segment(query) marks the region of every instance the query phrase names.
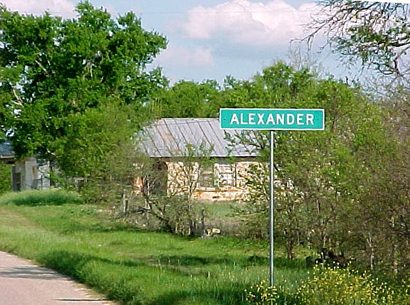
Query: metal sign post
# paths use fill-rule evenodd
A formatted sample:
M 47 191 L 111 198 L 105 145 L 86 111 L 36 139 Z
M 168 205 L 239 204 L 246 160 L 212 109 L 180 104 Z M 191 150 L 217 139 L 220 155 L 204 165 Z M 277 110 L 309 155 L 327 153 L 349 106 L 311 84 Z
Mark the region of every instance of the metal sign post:
M 275 284 L 274 272 L 274 214 L 275 210 L 274 185 L 274 176 L 275 172 L 274 163 L 274 155 L 275 137 L 274 130 L 294 130 L 299 131 L 320 130 L 324 130 L 325 115 L 323 109 L 282 109 L 260 108 L 226 108 L 220 110 L 220 127 L 223 129 L 262 130 L 269 130 L 270 134 L 270 159 L 269 157 L 270 169 L 269 181 L 270 185 L 269 216 L 269 232 L 270 240 L 269 263 L 269 282 L 271 287 Z
M 270 274 L 269 279 L 270 286 L 273 286 L 275 282 L 274 279 L 274 207 L 275 209 L 274 202 L 274 151 L 275 139 L 274 132 L 272 129 L 270 132 L 270 180 L 269 178 L 270 184 L 270 198 L 269 213 L 270 217 L 269 224 L 270 248 L 269 263 L 270 263 L 269 274 Z

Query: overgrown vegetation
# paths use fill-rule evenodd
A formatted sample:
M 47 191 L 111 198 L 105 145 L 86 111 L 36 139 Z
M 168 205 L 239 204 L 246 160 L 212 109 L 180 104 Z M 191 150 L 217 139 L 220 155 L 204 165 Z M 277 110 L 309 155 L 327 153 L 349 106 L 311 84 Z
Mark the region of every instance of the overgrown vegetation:
M 408 287 L 405 288 L 401 291 L 396 291 L 390 287 L 384 282 L 378 282 L 368 274 L 360 274 L 354 271 L 347 269 L 337 269 L 316 267 L 313 272 L 312 276 L 298 288 L 296 295 L 301 304 L 312 305 L 331 304 L 340 305 L 352 305 L 356 304 L 371 305 L 384 305 L 405 304 L 410 301 Z
M 224 237 L 208 239 L 189 239 L 170 234 L 136 230 L 120 221 L 113 221 L 112 217 L 95 205 L 75 205 L 68 203 L 59 206 L 42 204 L 38 206 L 6 204 L 0 204 L 0 249 L 31 259 L 89 285 L 114 300 L 118 300 L 124 304 L 170 304 L 204 304 L 234 305 L 247 304 L 270 304 L 253 302 L 257 299 L 247 297 L 247 292 L 256 292 L 254 284 L 266 279 L 268 271 L 266 242 L 256 242 Z M 350 296 L 351 288 L 358 293 L 366 293 L 369 289 L 378 296 L 385 295 L 387 302 L 363 304 L 389 304 L 392 299 L 398 305 L 408 304 L 409 296 L 404 290 L 383 286 L 369 275 L 351 274 L 348 270 L 320 269 L 315 270 L 310 279 L 303 260 L 288 261 L 285 257 L 285 250 L 278 245 L 275 276 L 277 285 L 275 289 L 277 304 L 299 305 L 306 304 L 329 304 L 325 303 L 315 303 L 316 299 L 325 300 L 336 299 L 341 302 L 336 304 L 351 304 L 339 297 L 341 293 Z M 273 291 L 264 284 L 260 292 Z
M 260 107 L 293 108 L 324 108 L 326 115 L 326 129 L 322 132 L 277 132 L 275 145 L 276 189 L 276 237 L 285 243 L 289 260 L 295 257 L 294 248 L 301 243 L 319 252 L 325 247 L 351 258 L 374 271 L 387 272 L 396 277 L 407 277 L 409 248 L 408 237 L 410 197 L 408 192 L 410 188 L 408 176 L 409 168 L 407 159 L 410 154 L 408 140 L 403 137 L 403 130 L 407 130 L 408 118 L 404 114 L 398 119 L 392 119 L 389 108 L 368 98 L 360 87 L 352 87 L 342 82 L 330 79 L 320 80 L 306 70 L 297 71 L 286 65 L 280 63 L 268 68 L 244 86 L 240 99 L 246 95 L 248 102 Z M 238 211 L 250 238 L 266 238 L 269 194 L 268 165 L 268 136 L 262 133 L 251 133 L 232 139 L 233 145 L 245 144 L 260 152 L 261 165 L 252 165 L 245 178 L 249 192 L 245 204 Z M 390 122 L 400 122 L 399 132 Z M 401 109 L 406 111 L 404 102 Z
M 29 206 L 48 205 L 61 205 L 69 203 L 71 204 L 76 203 L 81 203 L 82 199 L 78 193 L 64 190 L 53 189 L 49 190 L 44 190 L 40 191 L 36 190 L 28 190 L 20 192 L 12 192 L 6 193 L 0 196 L 0 205 L 10 204 L 19 205 Z
M 11 165 L 5 164 L 1 162 L 0 163 L 0 195 L 6 192 L 11 191 Z
M 128 304 L 245 304 L 244 288 L 267 277 L 266 243 L 262 242 L 253 242 L 230 238 L 196 239 L 179 237 L 171 234 L 136 230 L 120 221 L 115 221 L 97 206 L 68 204 L 56 206 L 18 206 L 10 205 L 0 205 L 0 249 L 35 260 L 43 265 L 54 269 L 87 284 L 104 293 L 109 297 Z M 278 251 L 277 277 L 280 282 L 289 281 L 289 290 L 307 275 L 303 260 L 288 262 Z
M 139 192 L 143 200 L 143 204 L 133 203 L 142 216 L 139 220 L 149 227 L 159 227 L 173 233 L 186 236 L 202 235 L 204 231 L 204 219 L 205 215 L 203 203 L 195 200 L 194 195 L 198 185 L 203 169 L 209 165 L 213 165 L 213 161 L 210 156 L 213 147 L 207 147 L 203 143 L 197 146 L 191 145 L 180 149 L 182 150 L 173 156 L 174 152 L 168 152 L 172 155 L 167 158 L 167 162 L 154 158 L 142 157 L 138 158 L 137 164 L 137 170 L 139 177 L 139 188 L 135 191 Z
M 408 304 L 410 301 L 410 286 L 405 282 L 401 289 L 393 288 L 386 283 L 365 273 L 360 273 L 350 269 L 327 268 L 322 266 L 316 266 L 313 271 L 299 286 L 296 291 L 289 291 L 288 287 L 280 285 L 274 286 L 269 286 L 266 281 L 262 281 L 245 290 L 246 299 L 250 305 L 302 305 L 320 305 L 324 304 L 345 305 L 353 305 L 357 304 L 370 305 L 381 305 Z

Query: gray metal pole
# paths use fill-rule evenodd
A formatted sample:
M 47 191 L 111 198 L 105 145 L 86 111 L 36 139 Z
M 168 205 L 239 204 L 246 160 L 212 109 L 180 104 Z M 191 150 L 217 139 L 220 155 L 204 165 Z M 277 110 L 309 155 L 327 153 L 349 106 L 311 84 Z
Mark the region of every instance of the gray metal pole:
M 275 138 L 273 129 L 270 132 L 270 190 L 270 205 L 269 209 L 270 219 L 269 225 L 270 247 L 270 253 L 269 257 L 270 263 L 270 276 L 269 280 L 270 286 L 274 286 L 274 144 Z

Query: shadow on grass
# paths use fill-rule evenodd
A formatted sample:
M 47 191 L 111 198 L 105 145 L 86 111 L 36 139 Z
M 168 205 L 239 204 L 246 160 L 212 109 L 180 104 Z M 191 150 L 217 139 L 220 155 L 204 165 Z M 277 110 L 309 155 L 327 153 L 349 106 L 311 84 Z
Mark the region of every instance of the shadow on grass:
M 165 255 L 159 255 L 161 256 L 151 258 L 152 261 L 156 260 L 162 264 L 166 265 L 183 266 L 194 266 L 217 265 L 233 265 L 239 262 L 233 258 L 228 256 L 220 257 L 221 258 L 215 257 L 206 257 L 186 255 L 173 255 L 169 256 Z
M 117 300 L 129 304 L 137 305 L 142 303 L 139 301 L 140 293 L 139 289 L 132 285 L 131 286 L 128 278 L 119 273 L 114 275 L 111 273 L 106 274 L 104 271 L 94 270 L 96 272 L 90 272 L 90 268 L 85 267 L 90 263 L 103 263 L 109 265 L 119 265 L 133 267 L 144 266 L 144 263 L 140 263 L 135 261 L 117 261 L 83 253 L 75 253 L 67 251 L 52 251 L 38 258 L 39 262 L 43 264 L 47 267 L 53 269 L 78 281 L 87 284 L 92 287 L 103 293 L 110 299 Z
M 209 270 L 206 269 L 207 266 L 237 266 L 245 269 L 251 266 L 255 266 L 255 262 L 248 264 L 248 258 L 240 258 L 227 256 L 223 258 L 191 256 L 187 255 L 175 256 L 157 256 L 144 257 L 132 259 L 116 260 L 104 258 L 88 254 L 80 253 L 75 253 L 67 251 L 58 251 L 49 253 L 40 258 L 40 262 L 46 266 L 56 270 L 76 279 L 82 280 L 83 275 L 82 271 L 84 266 L 91 261 L 113 265 L 124 266 L 131 268 L 146 267 L 165 270 L 169 272 L 188 277 L 197 276 L 206 277 L 210 276 Z M 258 266 L 268 266 L 267 259 L 258 261 Z M 289 262 L 285 262 L 282 267 L 278 262 L 275 266 L 283 268 L 289 268 Z M 298 268 L 296 263 L 290 268 Z M 206 267 L 202 270 L 197 268 L 199 267 Z
M 166 265 L 185 266 L 194 266 L 217 265 L 230 265 L 243 267 L 258 266 L 265 266 L 269 264 L 268 257 L 254 255 L 246 257 L 245 256 L 240 258 L 236 257 L 229 256 L 213 257 L 206 257 L 186 255 L 161 255 L 159 256 L 150 258 L 151 261 L 157 261 L 162 264 Z M 276 257 L 275 260 L 275 266 L 280 268 L 295 269 L 305 269 L 305 264 L 303 259 L 288 260 L 288 259 L 280 257 Z
M 166 305 L 189 304 L 199 304 L 203 305 L 207 304 L 212 304 L 236 305 L 247 304 L 244 297 L 244 289 L 248 287 L 240 285 L 228 288 L 223 286 L 218 288 L 217 290 L 207 289 L 202 289 L 198 290 L 194 289 L 190 291 L 174 291 L 163 294 L 160 295 L 153 300 L 147 303 L 149 305 Z
M 124 232 L 137 233 L 141 234 L 146 233 L 151 233 L 141 229 L 124 224 L 120 223 L 109 223 L 111 224 L 103 223 L 73 223 L 67 231 L 66 233 L 82 232 L 99 233 L 105 233 Z
M 82 270 L 86 264 L 93 261 L 108 264 L 114 265 L 118 265 L 130 267 L 135 267 L 148 266 L 144 261 L 136 260 L 118 260 L 118 261 L 87 254 L 81 253 L 75 253 L 67 251 L 55 251 L 47 253 L 39 258 L 39 262 L 43 264 L 47 267 L 51 268 L 71 277 L 78 280 L 82 280 L 83 274 Z
M 85 283 L 107 295 L 108 298 L 118 300 L 126 304 L 142 304 L 138 300 L 142 297 L 140 292 L 132 282 L 132 277 L 119 274 L 104 276 L 102 272 L 95 271 L 95 274 L 90 274 L 86 265 L 93 262 L 131 267 L 133 268 L 143 266 L 155 268 L 158 272 L 158 267 L 151 265 L 145 261 L 130 260 L 118 261 L 87 254 L 74 253 L 67 251 L 54 251 L 46 254 L 40 257 L 39 261 L 47 267 L 51 268 L 76 280 Z M 183 300 L 201 300 L 201 304 L 242 304 L 243 293 L 244 287 L 240 287 L 233 283 L 221 283 L 221 288 L 212 289 L 200 288 L 194 288 L 189 291 L 177 291 L 161 295 L 147 304 L 161 304 L 165 305 L 178 304 Z M 167 270 L 173 272 L 177 272 L 188 277 L 188 273 L 172 270 L 173 266 L 162 266 Z M 192 257 L 189 259 L 194 262 L 197 260 Z M 223 287 L 228 285 L 233 286 L 229 288 Z
M 38 258 L 39 262 L 48 267 L 79 281 L 87 284 L 105 294 L 108 298 L 117 300 L 127 304 L 139 304 L 142 297 L 140 287 L 133 279 L 139 274 L 138 267 L 151 268 L 153 274 L 165 271 L 169 273 L 160 276 L 172 277 L 172 273 L 184 277 L 177 280 L 181 281 L 195 277 L 210 277 L 206 269 L 198 270 L 197 266 L 206 266 L 211 264 L 220 265 L 231 265 L 235 263 L 240 267 L 246 266 L 248 258 L 244 258 L 238 263 L 235 257 L 213 258 L 207 258 L 195 256 L 171 256 L 149 257 L 122 260 L 105 258 L 90 254 L 65 251 L 53 251 L 45 254 Z M 186 287 L 159 295 L 147 303 L 145 299 L 142 303 L 150 305 L 159 304 L 165 305 L 188 304 L 196 304 L 195 299 L 201 304 L 245 304 L 244 297 L 244 285 L 239 283 L 222 281 L 215 282 L 209 281 L 210 289 L 206 286 L 208 282 L 204 281 L 203 285 L 199 287 L 194 286 L 188 291 Z M 124 274 L 119 270 L 115 272 L 113 266 L 125 266 L 131 271 L 137 271 Z M 266 265 L 267 259 L 262 257 L 256 263 Z M 141 269 L 141 272 L 150 272 L 145 269 Z M 98 266 L 105 270 L 98 270 Z
M 237 285 L 233 287 L 227 287 L 222 284 L 217 290 L 206 289 L 187 291 L 174 291 L 163 294 L 146 304 L 151 305 L 167 305 L 190 304 L 208 304 L 235 305 L 242 305 L 249 304 L 245 298 L 245 289 L 249 289 L 249 287 L 242 285 Z M 279 298 L 275 304 L 280 305 L 301 304 L 295 296 L 285 294 L 279 290 Z M 231 285 L 226 283 L 225 283 L 225 285 Z

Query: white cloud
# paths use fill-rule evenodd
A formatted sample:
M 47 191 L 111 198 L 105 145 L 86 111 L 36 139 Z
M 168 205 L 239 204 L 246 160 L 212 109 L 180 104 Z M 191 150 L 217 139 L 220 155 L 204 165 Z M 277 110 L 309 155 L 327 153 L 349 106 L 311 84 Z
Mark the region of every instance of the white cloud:
M 169 44 L 166 50 L 165 50 L 156 58 L 155 63 L 161 65 L 165 65 L 169 66 L 171 65 L 175 66 L 192 67 L 208 67 L 213 65 L 214 61 L 211 48 L 197 47 L 192 49 L 185 47 Z
M 318 8 L 313 2 L 304 4 L 298 7 L 294 7 L 283 0 L 274 0 L 264 3 L 253 2 L 248 0 L 230 0 L 212 7 L 197 6 L 188 12 L 188 20 L 181 25 L 182 32 L 189 37 L 195 39 L 209 40 L 222 37 L 225 40 L 235 44 L 269 47 L 280 45 L 287 45 L 291 39 L 302 38 L 305 34 L 305 25 L 311 21 L 311 15 L 318 12 Z
M 72 18 L 76 15 L 74 10 L 75 6 L 71 1 L 67 0 L 0 0 L 1 3 L 3 4 L 9 9 L 13 11 L 17 11 L 21 13 L 28 14 L 40 15 L 47 11 L 51 14 L 68 18 Z

